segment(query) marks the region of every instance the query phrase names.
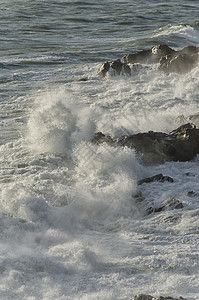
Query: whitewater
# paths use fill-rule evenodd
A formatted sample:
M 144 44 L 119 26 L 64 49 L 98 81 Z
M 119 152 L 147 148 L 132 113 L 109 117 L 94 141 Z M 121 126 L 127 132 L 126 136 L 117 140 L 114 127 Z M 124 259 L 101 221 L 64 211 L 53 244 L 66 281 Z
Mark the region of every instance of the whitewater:
M 151 131 L 169 132 L 190 121 L 190 116 L 194 116 L 191 121 L 199 128 L 199 66 L 194 67 L 188 74 L 166 74 L 158 70 L 157 63 L 130 75 L 101 77 L 96 73 L 103 62 L 120 58 L 124 55 L 152 47 L 159 44 L 166 44 L 177 50 L 189 45 L 198 46 L 199 38 L 198 1 L 139 1 L 122 0 L 94 2 L 90 0 L 82 1 L 31 1 L 18 1 L 8 0 L 2 2 L 0 14 L 1 33 L 0 78 L 0 269 L 0 299 L 32 300 L 41 299 L 107 300 L 111 299 L 128 300 L 139 294 L 149 294 L 155 297 L 168 296 L 190 300 L 199 300 L 199 158 L 186 162 L 167 162 L 163 164 L 144 165 L 135 150 L 124 147 L 112 147 L 106 144 L 95 145 L 91 141 L 97 131 L 114 137 Z M 171 209 L 147 215 L 147 208 L 161 206 L 166 200 L 175 198 L 183 204 L 182 209 Z M 140 180 L 160 173 L 172 177 L 174 182 L 154 182 L 137 185 Z M 140 193 L 144 201 L 137 201 Z

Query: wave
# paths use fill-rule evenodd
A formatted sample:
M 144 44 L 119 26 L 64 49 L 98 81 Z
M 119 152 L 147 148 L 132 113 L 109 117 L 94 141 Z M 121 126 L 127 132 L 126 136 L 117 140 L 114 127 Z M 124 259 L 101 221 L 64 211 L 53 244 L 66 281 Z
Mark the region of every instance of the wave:
M 154 34 L 153 37 L 170 36 L 172 36 L 180 38 L 186 40 L 186 43 L 192 43 L 198 45 L 199 41 L 199 32 L 193 27 L 189 25 L 168 25 L 159 29 L 158 29 L 157 33 Z

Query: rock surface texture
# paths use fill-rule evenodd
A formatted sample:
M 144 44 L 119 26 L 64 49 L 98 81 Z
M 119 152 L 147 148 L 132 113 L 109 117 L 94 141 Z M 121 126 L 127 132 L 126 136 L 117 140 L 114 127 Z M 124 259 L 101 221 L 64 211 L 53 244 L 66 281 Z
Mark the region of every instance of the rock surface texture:
M 160 70 L 166 73 L 177 73 L 184 74 L 190 71 L 195 67 L 196 67 L 199 60 L 199 47 L 193 46 L 188 46 L 180 50 L 175 50 L 171 48 L 167 45 L 158 45 L 148 49 L 142 50 L 135 53 L 124 55 L 121 60 L 110 61 L 103 64 L 99 69 L 98 73 L 104 77 L 108 73 L 112 75 L 131 75 L 132 71 L 139 71 L 144 67 L 140 64 L 147 64 L 158 63 Z
M 185 300 L 185 299 L 181 297 L 177 298 L 169 297 L 171 296 L 165 297 L 161 296 L 157 298 L 150 295 L 140 294 L 141 295 L 137 295 L 132 299 L 135 300 Z
M 94 144 L 106 143 L 113 146 L 117 146 L 128 147 L 134 149 L 140 158 L 143 163 L 148 164 L 156 164 L 163 163 L 167 161 L 189 161 L 193 159 L 199 152 L 199 131 L 194 124 L 190 123 L 183 125 L 168 134 L 160 132 L 156 132 L 150 131 L 146 133 L 141 133 L 130 135 L 125 135 L 114 139 L 109 136 L 104 134 L 100 132 L 96 133 L 96 134 L 92 140 Z
M 164 204 L 158 207 L 149 207 L 147 210 L 147 215 L 149 215 L 153 213 L 156 213 L 168 210 L 181 209 L 184 207 L 182 203 L 178 200 L 174 198 L 172 198 L 170 199 L 165 201 Z
M 155 175 L 151 177 L 146 178 L 138 181 L 138 185 L 142 185 L 144 183 L 148 183 L 156 181 L 162 182 L 169 181 L 167 182 L 172 182 L 174 181 L 173 178 L 172 178 L 168 176 L 163 176 L 163 174 L 161 173 L 156 175 Z
M 122 75 L 126 74 L 127 75 L 131 75 L 131 69 L 129 65 L 125 63 L 121 62 L 121 60 L 119 59 L 111 62 L 107 62 L 102 65 L 98 71 L 98 74 L 104 77 L 109 71 L 110 75 Z

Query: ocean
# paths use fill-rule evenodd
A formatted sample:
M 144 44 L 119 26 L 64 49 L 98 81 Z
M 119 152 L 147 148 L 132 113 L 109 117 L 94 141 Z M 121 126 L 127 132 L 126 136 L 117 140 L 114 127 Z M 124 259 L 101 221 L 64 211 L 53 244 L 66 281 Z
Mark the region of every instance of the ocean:
M 199 66 L 194 67 L 188 74 L 162 73 L 155 64 L 129 76 L 107 76 L 103 78 L 97 74 L 99 68 L 104 62 L 119 59 L 126 55 L 161 44 L 166 44 L 176 50 L 190 45 L 199 46 L 199 2 L 195 0 L 167 1 L 103 0 L 99 1 L 61 0 L 2 0 L 0 11 L 0 179 L 0 300 L 56 300 L 72 299 L 77 300 L 129 300 L 139 294 L 177 298 L 181 296 L 187 300 L 199 300 L 199 158 L 186 162 L 171 161 L 160 164 L 144 165 L 135 150 L 124 147 L 115 147 L 105 144 L 95 145 L 91 141 L 95 133 L 100 131 L 112 137 L 154 131 L 167 133 L 188 122 L 190 115 L 195 115 L 194 124 L 199 127 Z M 177 199 L 184 206 L 179 209 L 168 209 L 147 214 L 147 209 L 160 206 L 169 199 Z M 174 182 L 154 182 L 137 185 L 140 180 L 160 173 L 173 178 Z M 140 193 L 144 200 L 138 202 L 135 197 Z

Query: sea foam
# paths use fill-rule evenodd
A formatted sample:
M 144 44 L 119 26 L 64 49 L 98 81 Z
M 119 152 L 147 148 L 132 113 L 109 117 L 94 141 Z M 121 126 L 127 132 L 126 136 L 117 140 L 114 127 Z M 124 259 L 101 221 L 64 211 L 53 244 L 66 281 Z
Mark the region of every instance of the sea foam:
M 197 45 L 199 41 L 199 35 L 198 31 L 191 26 L 189 25 L 167 25 L 167 26 L 160 28 L 157 33 L 153 35 L 153 37 L 166 36 L 175 36 L 182 39 L 186 40 L 186 43 L 193 43 Z

